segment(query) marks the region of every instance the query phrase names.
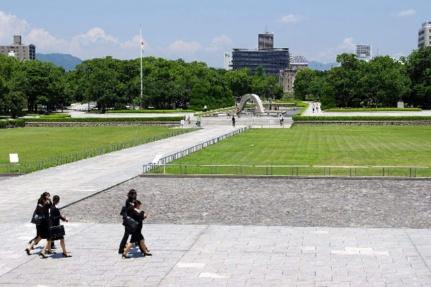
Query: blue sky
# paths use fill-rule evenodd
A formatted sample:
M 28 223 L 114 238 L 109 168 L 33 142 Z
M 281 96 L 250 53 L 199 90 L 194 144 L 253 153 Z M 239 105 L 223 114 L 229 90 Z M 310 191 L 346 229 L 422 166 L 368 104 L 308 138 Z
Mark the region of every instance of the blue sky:
M 303 55 L 308 59 L 331 63 L 339 52 L 352 51 L 355 44 L 362 43 L 372 45 L 374 54 L 387 54 L 393 56 L 406 55 L 416 48 L 418 30 L 422 22 L 431 20 L 431 0 L 364 0 L 360 1 L 344 0 L 199 0 L 77 0 L 70 1 L 62 0 L 13 0 L 3 2 L 0 6 L 0 42 L 4 44 L 10 43 L 13 33 L 21 33 L 24 37 L 24 42 L 36 44 L 39 52 L 59 52 L 70 53 L 84 59 L 109 55 L 120 58 L 134 58 L 139 56 L 139 30 L 141 26 L 146 45 L 145 54 L 175 59 L 196 60 L 206 61 L 210 66 L 223 67 L 223 53 L 235 47 L 246 48 L 255 48 L 257 44 L 257 34 L 266 30 L 275 33 L 275 42 L 277 47 L 289 47 L 294 55 Z

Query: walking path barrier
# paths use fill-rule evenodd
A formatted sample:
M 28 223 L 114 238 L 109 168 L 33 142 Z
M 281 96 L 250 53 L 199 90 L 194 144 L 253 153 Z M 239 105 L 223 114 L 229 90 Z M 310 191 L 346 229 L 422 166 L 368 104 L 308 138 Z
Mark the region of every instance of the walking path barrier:
M 183 157 L 200 150 L 206 147 L 217 143 L 225 139 L 239 134 L 247 130 L 249 127 L 242 127 L 233 131 L 206 141 L 188 148 L 168 155 L 159 157 L 158 161 L 154 161 L 149 164 L 145 164 L 143 167 L 143 173 L 147 173 L 156 168 Z
M 166 160 L 157 164 L 148 165 L 144 168 L 146 172 L 150 174 L 167 175 L 215 175 L 238 176 L 274 176 L 297 177 L 389 177 L 418 178 L 431 178 L 431 167 L 407 166 L 332 166 L 310 165 L 223 165 L 201 164 L 168 164 Z M 180 157 L 169 157 L 169 161 L 176 159 Z

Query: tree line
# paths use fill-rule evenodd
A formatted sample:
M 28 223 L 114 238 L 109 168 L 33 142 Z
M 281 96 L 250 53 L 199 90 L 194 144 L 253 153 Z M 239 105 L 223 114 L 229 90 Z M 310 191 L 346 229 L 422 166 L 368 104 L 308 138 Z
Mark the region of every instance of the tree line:
M 369 61 L 358 60 L 354 54 L 342 54 L 337 57 L 338 66 L 324 72 L 305 69 L 298 72 L 294 86 L 295 97 L 302 100 L 312 99 L 321 101 L 323 108 L 344 107 L 396 107 L 398 101 L 404 101 L 408 106 L 424 108 L 431 108 L 431 48 L 422 48 L 413 52 L 407 57 L 396 60 L 387 56 L 376 57 Z
M 49 63 L 37 61 L 27 61 L 21 62 L 12 57 L 0 56 L 0 114 L 7 114 L 15 117 L 26 111 L 31 113 L 43 110 L 49 112 L 64 108 L 74 102 L 97 102 L 97 108 L 103 112 L 108 109 L 122 109 L 128 106 L 140 106 L 144 108 L 169 109 L 175 109 L 179 108 L 201 110 L 205 107 L 212 109 L 234 105 L 236 98 L 251 92 L 258 94 L 263 98 L 279 99 L 284 95 L 276 76 L 266 76 L 262 68 L 252 75 L 248 69 L 232 71 L 212 68 L 201 62 L 186 63 L 182 60 L 168 60 L 159 58 L 149 57 L 143 59 L 143 97 L 140 96 L 140 59 L 128 60 L 121 60 L 110 57 L 93 59 L 82 62 L 74 70 L 66 72 L 61 68 Z

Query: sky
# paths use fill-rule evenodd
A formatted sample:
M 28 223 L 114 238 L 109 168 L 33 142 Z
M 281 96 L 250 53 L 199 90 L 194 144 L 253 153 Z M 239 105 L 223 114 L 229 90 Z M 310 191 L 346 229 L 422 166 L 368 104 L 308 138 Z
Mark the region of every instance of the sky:
M 370 44 L 374 55 L 388 55 L 396 57 L 407 55 L 417 47 L 417 33 L 422 23 L 431 19 L 431 0 L 264 0 L 72 0 L 40 0 L 36 1 L 24 0 L 0 0 L 0 44 L 11 44 L 13 34 L 22 34 L 24 43 L 36 45 L 39 53 L 69 53 L 82 59 L 110 56 L 123 59 L 136 58 L 140 56 L 140 28 L 145 44 L 144 55 L 174 59 L 181 58 L 187 61 L 197 60 L 202 61 L 213 67 L 223 67 L 225 53 L 234 48 L 257 48 L 257 34 L 267 31 L 275 33 L 275 47 L 289 47 L 292 54 L 304 56 L 309 60 L 324 62 L 334 62 L 337 54 L 344 52 L 353 52 L 356 44 Z

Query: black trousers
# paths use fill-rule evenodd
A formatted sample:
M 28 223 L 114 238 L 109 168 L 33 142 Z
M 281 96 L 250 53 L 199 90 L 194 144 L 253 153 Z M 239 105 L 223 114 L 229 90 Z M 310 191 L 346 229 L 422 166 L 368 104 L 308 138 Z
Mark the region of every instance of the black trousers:
M 123 253 L 129 237 L 130 235 L 130 233 L 128 233 L 126 228 L 125 226 L 124 234 L 122 240 L 121 240 L 119 248 L 118 253 L 121 254 Z

